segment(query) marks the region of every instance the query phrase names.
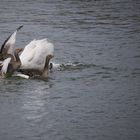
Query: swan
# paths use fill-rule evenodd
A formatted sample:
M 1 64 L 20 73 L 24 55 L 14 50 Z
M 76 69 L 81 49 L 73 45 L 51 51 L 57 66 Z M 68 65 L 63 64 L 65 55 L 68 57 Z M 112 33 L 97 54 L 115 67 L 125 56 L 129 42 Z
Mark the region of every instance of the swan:
M 21 67 L 20 68 L 21 72 L 31 76 L 38 75 L 42 76 L 43 77 L 48 77 L 49 63 L 50 59 L 53 58 L 54 54 L 54 47 L 52 43 L 51 43 L 45 38 L 46 39 L 35 40 L 37 39 L 32 40 L 29 44 L 26 45 L 23 51 L 20 56 L 21 63 Z
M 44 39 L 37 40 L 35 39 L 33 40 L 23 48 L 14 50 L 14 46 L 15 44 L 17 31 L 19 31 L 23 26 L 23 25 L 19 27 L 18 27 L 16 31 L 9 36 L 4 42 L 0 50 L 0 65 L 1 73 L 2 77 L 6 77 L 6 74 L 10 75 L 14 74 L 15 71 L 21 72 L 22 73 L 17 75 L 21 76 L 21 77 L 25 74 L 26 74 L 25 77 L 38 75 L 45 78 L 48 77 L 49 66 L 49 62 L 54 56 L 54 48 L 53 44 L 49 42 L 46 38 Z M 19 57 L 19 52 L 21 52 L 21 53 Z

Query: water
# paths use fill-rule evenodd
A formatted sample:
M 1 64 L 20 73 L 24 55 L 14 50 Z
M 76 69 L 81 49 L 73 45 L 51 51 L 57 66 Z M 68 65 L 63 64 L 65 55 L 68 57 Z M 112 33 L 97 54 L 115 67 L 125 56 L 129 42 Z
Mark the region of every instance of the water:
M 46 37 L 55 45 L 55 56 L 52 61 L 62 65 L 60 68 L 51 72 L 47 80 L 33 79 L 28 80 L 17 78 L 4 79 L 0 80 L 0 140 L 71 140 L 140 140 L 140 105 L 139 101 L 140 97 L 140 28 L 140 2 L 137 0 L 102 0 L 98 1 L 86 0 L 57 0 L 53 1 L 49 0 L 36 0 L 32 1 L 20 0 L 1 0 L 0 5 L 0 40 L 1 44 L 11 32 L 19 26 L 24 25 L 18 34 L 17 38 L 16 47 L 23 47 L 35 38 L 40 39 Z

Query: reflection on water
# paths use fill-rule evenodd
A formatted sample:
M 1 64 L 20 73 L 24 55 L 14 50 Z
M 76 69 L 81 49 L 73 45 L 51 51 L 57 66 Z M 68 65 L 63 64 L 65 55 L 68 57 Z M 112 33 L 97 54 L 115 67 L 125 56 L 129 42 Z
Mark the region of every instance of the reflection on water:
M 44 100 L 45 96 L 50 93 L 46 92 L 48 93 L 45 93 L 41 91 L 44 90 L 44 85 L 43 87 L 40 85 L 36 87 L 34 87 L 32 91 L 28 93 L 24 93 L 24 96 L 22 98 L 22 103 L 23 105 L 21 109 L 25 112 L 25 113 L 23 117 L 28 120 L 31 121 L 36 122 L 40 121 L 43 116 L 47 114 L 47 112 L 45 112 L 45 110 L 46 100 Z M 47 85 L 46 89 L 47 89 L 50 87 Z

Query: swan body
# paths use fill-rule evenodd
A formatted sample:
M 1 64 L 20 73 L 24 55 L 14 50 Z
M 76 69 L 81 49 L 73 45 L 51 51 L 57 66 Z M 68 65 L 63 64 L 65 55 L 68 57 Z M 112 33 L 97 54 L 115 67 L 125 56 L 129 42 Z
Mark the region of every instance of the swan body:
M 28 70 L 30 69 L 42 71 L 44 68 L 46 60 L 46 58 L 48 55 L 52 55 L 53 57 L 54 53 L 54 48 L 53 44 L 48 41 L 46 40 L 48 39 L 43 39 L 39 40 L 35 40 L 31 41 L 28 45 L 26 45 L 23 51 L 20 56 L 21 64 L 20 70 L 21 69 L 28 69 Z

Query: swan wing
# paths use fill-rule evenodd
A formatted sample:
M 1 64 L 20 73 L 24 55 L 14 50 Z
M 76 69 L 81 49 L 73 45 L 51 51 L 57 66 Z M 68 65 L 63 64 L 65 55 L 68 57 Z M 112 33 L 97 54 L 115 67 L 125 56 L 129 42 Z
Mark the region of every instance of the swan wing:
M 23 26 L 23 25 L 19 27 L 18 27 L 15 32 L 10 35 L 4 42 L 1 47 L 0 53 L 9 54 L 13 54 L 13 48 L 15 44 L 16 40 L 16 35 L 18 30 L 20 30 Z
M 26 45 L 23 51 L 20 56 L 21 64 L 21 68 L 31 67 L 30 66 L 30 64 L 33 60 L 35 56 L 36 51 L 35 53 L 36 44 L 36 40 L 31 41 L 29 44 Z
M 1 72 L 5 74 L 7 73 L 7 69 L 9 64 L 11 60 L 11 58 L 8 58 L 4 60 L 2 64 L 2 67 Z

